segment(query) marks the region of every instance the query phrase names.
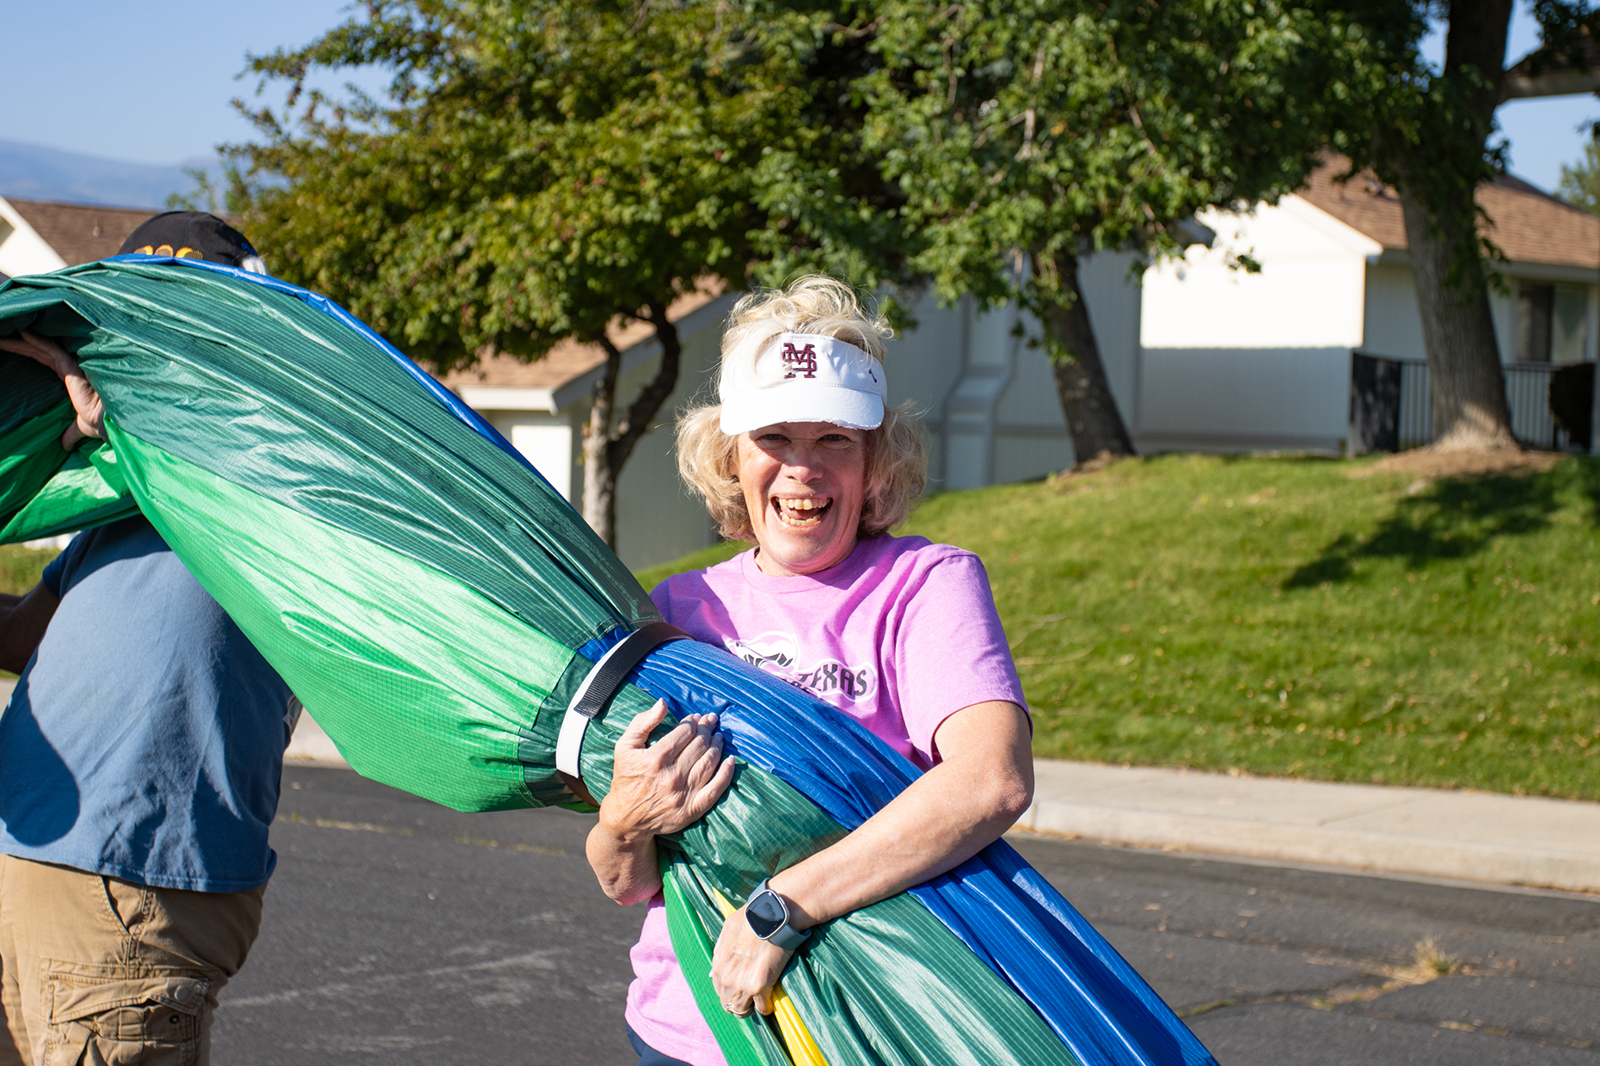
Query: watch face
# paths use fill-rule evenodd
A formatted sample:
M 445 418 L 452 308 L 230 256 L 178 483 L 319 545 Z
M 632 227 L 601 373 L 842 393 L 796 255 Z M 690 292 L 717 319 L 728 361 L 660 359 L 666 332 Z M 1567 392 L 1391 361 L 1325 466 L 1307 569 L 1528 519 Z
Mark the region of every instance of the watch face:
M 757 936 L 763 939 L 769 938 L 782 927 L 787 918 L 787 913 L 780 898 L 769 889 L 759 894 L 750 901 L 746 909 L 748 923 Z

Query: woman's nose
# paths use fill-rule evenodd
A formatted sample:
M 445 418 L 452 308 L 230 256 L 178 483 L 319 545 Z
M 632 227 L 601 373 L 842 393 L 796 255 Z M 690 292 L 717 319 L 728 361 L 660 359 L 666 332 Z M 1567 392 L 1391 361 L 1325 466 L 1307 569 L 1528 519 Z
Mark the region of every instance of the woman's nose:
M 820 452 L 815 444 L 797 442 L 791 448 L 785 459 L 785 467 L 797 475 L 803 473 L 808 478 L 821 475 L 823 463 Z

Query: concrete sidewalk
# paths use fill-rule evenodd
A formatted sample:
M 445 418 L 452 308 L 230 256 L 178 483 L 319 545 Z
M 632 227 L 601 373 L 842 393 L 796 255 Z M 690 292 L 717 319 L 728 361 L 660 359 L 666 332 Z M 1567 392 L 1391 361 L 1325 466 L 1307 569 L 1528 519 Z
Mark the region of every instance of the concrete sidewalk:
M 1320 783 L 1153 768 L 1121 767 L 1038 759 L 1035 802 L 1017 828 L 1131 845 L 1384 873 L 1600 893 L 1600 803 L 1508 796 L 1484 792 Z M 346 766 L 329 737 L 305 714 L 285 757 L 289 762 Z M 11 681 L 0 681 L 0 704 L 10 696 Z
M 1509 796 L 1487 792 L 1323 783 L 1173 770 L 1037 760 L 1035 802 L 1018 826 L 1037 831 L 1127 844 L 1367 871 L 1600 893 L 1600 803 Z

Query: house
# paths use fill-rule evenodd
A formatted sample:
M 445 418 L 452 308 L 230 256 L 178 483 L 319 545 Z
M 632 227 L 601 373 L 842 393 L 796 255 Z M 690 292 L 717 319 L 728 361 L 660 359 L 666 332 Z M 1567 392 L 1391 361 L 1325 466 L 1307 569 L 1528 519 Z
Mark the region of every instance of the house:
M 912 309 L 917 325 L 888 344 L 890 405 L 910 402 L 921 411 L 930 433 L 932 488 L 966 488 L 1038 478 L 1073 463 L 1073 451 L 1048 360 L 1036 343 L 1038 327 L 1014 307 L 980 314 L 968 300 L 946 309 L 926 295 Z M 617 488 L 617 553 L 630 568 L 652 565 L 713 544 L 718 539 L 702 503 L 689 497 L 677 477 L 672 426 L 675 413 L 692 402 L 714 402 L 722 329 L 738 295 L 697 292 L 680 298 L 669 310 L 683 345 L 679 383 L 623 469 Z M 567 341 L 531 365 L 501 356 L 444 376 L 443 382 L 483 415 L 575 505 L 582 501 L 582 431 L 605 358 L 599 347 Z M 1115 394 L 1126 411 L 1135 400 L 1140 290 L 1127 279 L 1136 259 L 1131 254 L 1103 253 L 1086 262 L 1081 275 Z M 610 338 L 625 354 L 619 384 L 619 409 L 654 375 L 659 351 L 650 328 L 636 324 Z
M 1142 451 L 1298 448 L 1338 452 L 1347 436 L 1352 351 L 1415 363 L 1426 356 L 1400 204 L 1393 189 L 1365 176 L 1335 181 L 1348 167 L 1345 160 L 1330 156 L 1299 193 L 1244 214 L 1208 212 L 1200 219 L 1218 235 L 1211 247 L 1191 246 L 1183 257 L 1147 269 L 1143 279 L 1142 332 L 1132 430 Z M 1479 189 L 1478 200 L 1490 220 L 1486 231 L 1507 258 L 1492 267 L 1504 284 L 1491 288 L 1491 307 L 1502 359 L 1544 382 L 1537 370 L 1596 359 L 1600 327 L 1600 218 L 1571 207 L 1507 175 Z M 1245 252 L 1262 264 L 1260 274 L 1229 269 L 1227 257 Z
M 141 223 L 157 213 L 160 209 L 137 209 L 0 198 L 0 273 L 11 276 L 46 272 L 114 255 L 128 235 Z

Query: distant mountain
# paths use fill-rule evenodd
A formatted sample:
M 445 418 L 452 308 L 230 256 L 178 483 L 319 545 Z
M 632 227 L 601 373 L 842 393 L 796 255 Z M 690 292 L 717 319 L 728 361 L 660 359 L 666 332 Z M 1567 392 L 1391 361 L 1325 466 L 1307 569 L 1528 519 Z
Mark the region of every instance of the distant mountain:
M 164 166 L 118 161 L 0 139 L 0 195 L 31 199 L 156 209 L 164 207 L 169 194 L 190 193 L 195 182 L 183 172 L 185 165 L 217 170 L 215 160 L 203 159 L 180 165 Z

